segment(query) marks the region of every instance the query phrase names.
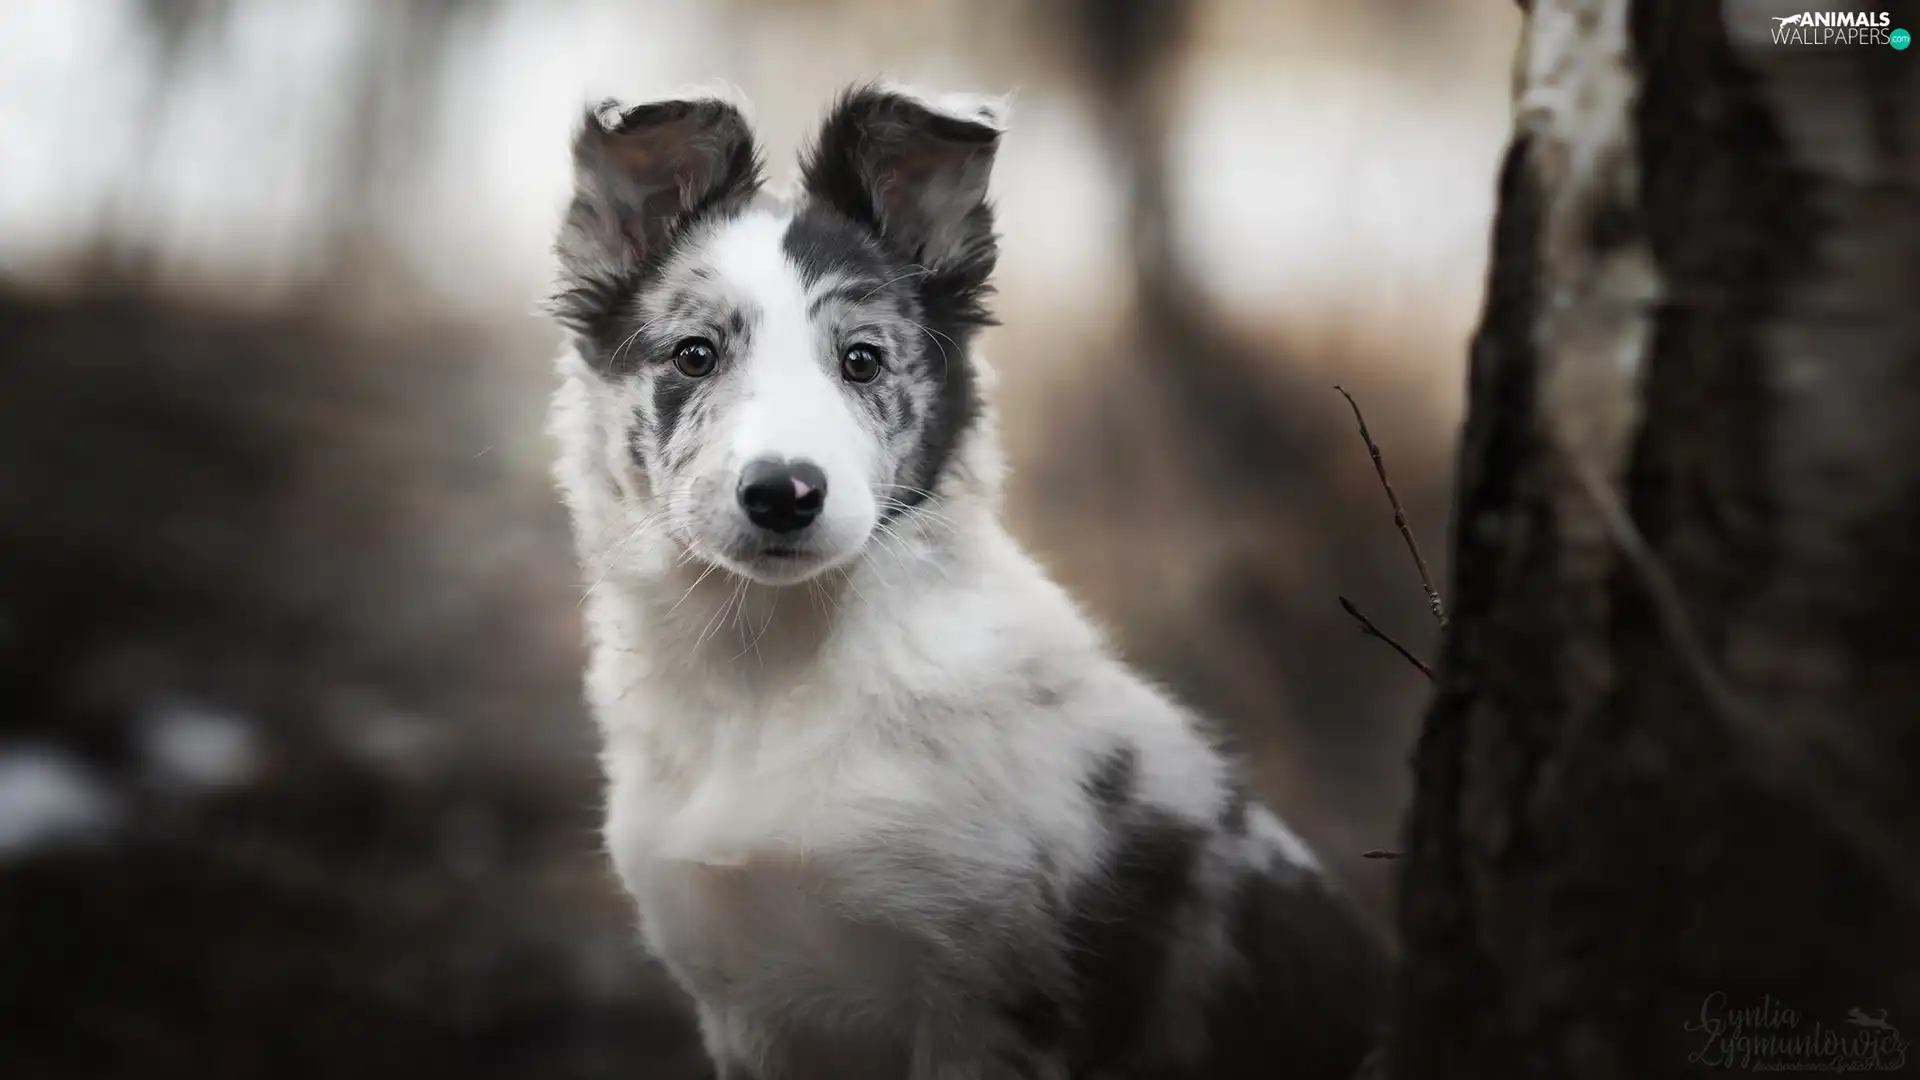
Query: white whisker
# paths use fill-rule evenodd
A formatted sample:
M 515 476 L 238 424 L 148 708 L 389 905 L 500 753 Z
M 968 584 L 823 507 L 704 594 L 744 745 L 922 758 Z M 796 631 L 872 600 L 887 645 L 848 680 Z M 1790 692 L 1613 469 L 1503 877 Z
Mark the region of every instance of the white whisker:
M 612 353 L 610 358 L 612 362 L 617 362 L 624 351 L 648 329 L 667 318 L 669 316 L 663 315 L 648 321 L 637 328 L 621 342 Z
M 709 563 L 708 567 L 702 572 L 668 611 L 669 616 L 680 607 L 707 578 L 719 568 L 719 563 Z
M 884 281 L 862 296 L 859 302 L 863 303 L 883 288 L 910 277 L 925 276 L 932 273 L 930 269 L 918 264 L 911 264 L 909 270 Z
M 941 355 L 943 365 L 940 377 L 943 381 L 946 377 L 951 363 L 944 346 L 940 344 L 939 338 L 947 336 L 943 334 L 936 336 L 936 332 L 922 324 L 908 319 L 910 324 L 928 336 L 929 340 L 933 342 Z M 950 336 L 947 340 L 951 342 Z

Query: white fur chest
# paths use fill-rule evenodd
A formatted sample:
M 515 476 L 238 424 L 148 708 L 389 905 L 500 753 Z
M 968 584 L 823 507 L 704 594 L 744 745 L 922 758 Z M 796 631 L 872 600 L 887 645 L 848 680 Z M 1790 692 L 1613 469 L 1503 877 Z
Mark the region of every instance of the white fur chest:
M 855 928 L 843 914 L 845 881 L 875 838 L 928 817 L 928 791 L 915 789 L 913 761 L 887 751 L 862 724 L 822 724 L 823 715 L 847 713 L 854 705 L 836 696 L 820 695 L 772 713 L 674 718 L 675 739 L 652 737 L 646 731 L 610 732 L 605 756 L 609 782 L 606 842 L 624 883 L 638 903 L 648 946 L 704 997 L 734 995 L 755 974 L 783 968 L 829 978 L 857 949 Z
M 1008 724 L 992 710 L 965 712 L 932 703 L 916 716 L 871 697 L 823 692 L 791 700 L 778 714 L 675 718 L 673 733 L 701 732 L 700 740 L 649 738 L 644 728 L 610 727 L 605 759 L 610 782 L 606 838 L 613 860 L 639 907 L 646 944 L 701 1001 L 790 1017 L 795 1010 L 830 1018 L 835 1026 L 890 1013 L 913 999 L 930 950 L 962 952 L 982 904 L 1037 904 L 1050 882 L 1035 867 L 1063 876 L 1078 870 L 1074 853 L 1092 851 L 1095 823 L 1076 809 L 1077 789 L 1062 789 L 1063 757 L 1078 751 L 1060 730 Z
M 738 720 L 715 722 L 703 747 L 645 750 L 644 740 L 611 739 L 607 748 L 610 783 L 606 839 L 613 861 L 637 904 L 647 947 L 703 1002 L 762 1011 L 788 1011 L 801 1002 L 846 1013 L 894 998 L 885 988 L 902 977 L 875 929 L 847 917 L 841 881 L 863 801 L 869 818 L 910 813 L 900 794 L 844 784 L 841 773 L 857 769 L 858 749 L 784 737 L 770 726 Z M 661 754 L 687 754 L 678 762 Z M 789 730 L 813 726 L 794 721 Z

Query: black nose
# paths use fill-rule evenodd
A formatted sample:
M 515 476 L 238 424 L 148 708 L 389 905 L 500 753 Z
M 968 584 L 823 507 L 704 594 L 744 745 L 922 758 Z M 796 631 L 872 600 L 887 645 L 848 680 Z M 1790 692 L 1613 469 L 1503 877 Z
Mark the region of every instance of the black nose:
M 820 468 L 807 461 L 794 462 L 763 459 L 751 463 L 744 471 L 738 492 L 739 501 L 751 521 L 757 526 L 778 533 L 790 533 L 806 527 L 817 517 L 823 507 L 827 492 L 827 479 Z

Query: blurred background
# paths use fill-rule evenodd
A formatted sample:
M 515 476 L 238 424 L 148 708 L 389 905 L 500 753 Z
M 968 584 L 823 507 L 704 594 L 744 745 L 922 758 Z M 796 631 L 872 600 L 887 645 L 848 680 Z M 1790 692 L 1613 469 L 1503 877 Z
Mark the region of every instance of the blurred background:
M 1444 572 L 1447 480 L 1485 254 L 1518 13 L 1511 0 L 8 0 L 0 6 L 0 1076 L 241 1076 L 696 1077 L 704 1072 L 685 1010 L 636 953 L 629 913 L 595 847 L 597 778 L 579 690 L 581 585 L 549 480 L 544 412 L 558 336 L 534 311 L 550 280 L 548 243 L 568 188 L 568 130 L 590 96 L 640 97 L 722 80 L 746 92 L 778 181 L 837 88 L 881 73 L 938 89 L 1016 90 L 1016 116 L 994 179 L 1006 241 L 989 356 L 1000 375 L 1015 527 L 1142 667 L 1208 713 L 1254 763 L 1262 788 L 1384 927 L 1389 865 L 1359 855 L 1394 843 L 1425 680 L 1339 611 L 1344 593 L 1420 654 L 1435 627 L 1336 382 L 1359 397 L 1436 572 Z

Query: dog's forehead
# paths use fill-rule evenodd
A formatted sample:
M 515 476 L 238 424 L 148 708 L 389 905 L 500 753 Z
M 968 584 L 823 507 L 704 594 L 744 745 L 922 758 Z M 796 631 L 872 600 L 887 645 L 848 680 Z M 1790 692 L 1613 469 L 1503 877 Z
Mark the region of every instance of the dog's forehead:
M 709 296 L 763 308 L 785 308 L 804 302 L 806 284 L 786 254 L 782 243 L 791 221 L 791 214 L 772 207 L 756 207 L 717 224 L 689 251 L 688 276 L 699 281 Z
M 870 288 L 892 276 L 895 271 L 891 260 L 868 230 L 831 207 L 816 201 L 800 204 L 792 216 L 783 242 L 786 252 L 810 286 L 815 288 L 865 283 Z
M 813 320 L 855 308 L 898 311 L 911 294 L 913 268 L 892 257 L 867 229 L 826 204 L 804 201 L 764 201 L 708 227 L 679 250 L 645 305 L 656 314 L 691 314 L 694 309 L 746 309 L 755 317 L 798 315 Z

